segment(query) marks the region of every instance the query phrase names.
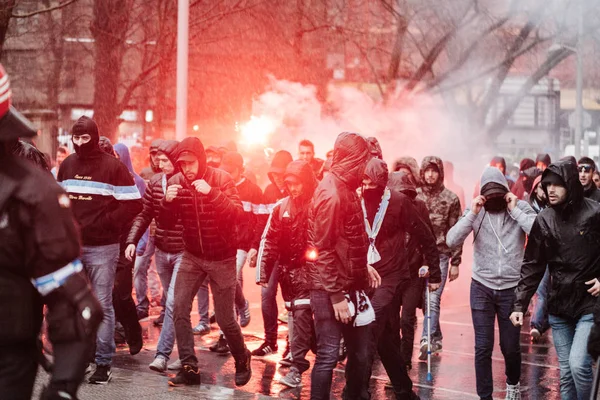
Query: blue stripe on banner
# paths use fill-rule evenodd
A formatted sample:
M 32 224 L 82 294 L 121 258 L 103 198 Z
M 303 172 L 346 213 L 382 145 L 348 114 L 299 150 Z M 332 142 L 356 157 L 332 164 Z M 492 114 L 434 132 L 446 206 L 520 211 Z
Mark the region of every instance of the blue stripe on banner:
M 105 183 L 93 181 L 86 181 L 73 179 L 68 179 L 59 183 L 67 193 L 88 194 L 107 196 L 112 196 L 118 200 L 130 200 L 141 199 L 141 195 L 135 185 L 129 186 L 117 186 Z

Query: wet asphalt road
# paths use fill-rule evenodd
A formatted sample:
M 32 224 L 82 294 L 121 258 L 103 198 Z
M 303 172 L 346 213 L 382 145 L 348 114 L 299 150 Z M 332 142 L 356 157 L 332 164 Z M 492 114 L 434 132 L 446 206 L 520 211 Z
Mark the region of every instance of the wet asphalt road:
M 248 385 L 237 389 L 234 384 L 234 364 L 232 356 L 217 356 L 207 349 L 218 337 L 218 327 L 214 324 L 211 334 L 203 337 L 195 337 L 203 384 L 199 387 L 170 388 L 167 383 L 168 377 L 151 371 L 147 366 L 154 358 L 159 332 L 151 323 L 155 315 L 143 322 L 146 339 L 144 349 L 137 356 L 130 356 L 126 346 L 119 346 L 113 362 L 113 379 L 108 385 L 102 386 L 83 384 L 80 391 L 80 399 L 255 399 L 274 398 L 297 399 L 310 397 L 310 369 L 303 377 L 303 387 L 290 389 L 278 383 L 279 377 L 288 371 L 277 364 L 284 350 L 287 325 L 281 324 L 279 328 L 279 353 L 261 359 L 252 358 L 253 376 Z M 475 385 L 474 362 L 474 338 L 468 301 L 470 278 L 468 267 L 462 267 L 459 281 L 447 284 L 442 303 L 441 325 L 444 336 L 444 348 L 439 356 L 434 357 L 432 364 L 433 382 L 426 382 L 427 364 L 418 361 L 416 347 L 413 357 L 413 369 L 409 372 L 417 392 L 423 399 L 477 399 Z M 521 334 L 523 399 L 560 399 L 558 362 L 550 336 L 539 343 L 531 344 L 527 322 Z M 245 291 L 251 304 L 252 323 L 243 329 L 247 345 L 252 350 L 260 346 L 263 333 L 260 306 L 260 289 L 253 284 L 253 270 L 245 270 Z M 494 398 L 503 399 L 505 395 L 504 364 L 497 337 L 493 357 L 494 381 Z M 372 399 L 393 399 L 392 393 L 385 389 L 387 376 L 379 361 L 375 363 L 371 383 Z M 339 364 L 334 374 L 332 398 L 339 399 L 344 385 L 343 365 Z M 417 338 L 421 332 L 422 315 L 419 311 L 419 325 L 416 332 Z M 470 266 L 470 250 L 465 251 L 465 264 Z M 42 373 L 38 380 L 37 391 L 46 377 Z M 191 321 L 196 322 L 199 316 L 193 313 Z M 308 353 L 312 364 L 315 355 Z M 178 356 L 175 350 L 173 360 Z

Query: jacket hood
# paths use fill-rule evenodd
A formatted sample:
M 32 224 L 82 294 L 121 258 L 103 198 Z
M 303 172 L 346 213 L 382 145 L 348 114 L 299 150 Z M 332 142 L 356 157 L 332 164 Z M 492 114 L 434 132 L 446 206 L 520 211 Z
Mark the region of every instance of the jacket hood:
M 396 190 L 413 199 L 417 196 L 417 188 L 415 183 L 410 174 L 404 171 L 398 171 L 390 173 L 388 181 L 388 185 L 392 190 Z
M 179 145 L 179 142 L 175 140 L 165 140 L 158 146 L 157 151 L 165 154 L 173 164 L 174 166 L 176 163 L 176 159 L 177 149 Z
M 542 162 L 546 165 L 550 165 L 551 163 L 551 158 L 549 154 L 538 154 L 538 155 L 536 159 L 536 165 L 538 162 Z
M 274 180 L 272 175 L 273 173 L 284 174 L 288 165 L 293 161 L 292 155 L 288 151 L 282 150 L 275 153 L 274 155 L 267 175 L 268 175 L 269 179 L 273 185 L 277 186 Z
M 406 168 L 410 170 L 412 174 L 415 181 L 416 186 L 419 187 L 422 185 L 420 170 L 419 166 L 416 160 L 412 157 L 401 157 L 395 161 L 393 171 L 397 171 L 401 168 Z
M 202 142 L 196 137 L 187 137 L 180 142 L 177 147 L 176 151 L 175 160 L 180 156 L 182 152 L 189 152 L 196 156 L 198 160 L 199 164 L 197 179 L 202 178 L 205 174 L 207 167 L 207 163 L 206 154 Z
M 443 163 L 439 157 L 435 156 L 428 156 L 423 159 L 421 166 L 420 177 L 424 185 L 423 188 L 427 191 L 435 192 L 439 191 L 441 192 L 444 188 L 444 179 L 445 177 Z M 438 170 L 440 175 L 437 183 L 433 187 L 429 188 L 425 183 L 424 174 L 426 169 L 431 166 L 435 166 Z
M 372 156 L 381 159 L 383 159 L 382 150 L 380 144 L 377 139 L 378 138 L 372 137 L 368 137 L 367 140 L 369 144 L 370 152 Z
M 507 179 L 500 170 L 494 167 L 489 166 L 484 169 L 480 182 L 480 188 L 483 189 L 486 184 L 491 183 L 495 183 L 501 185 L 506 188 L 507 192 L 510 191 Z
M 371 157 L 368 142 L 363 136 L 357 133 L 343 132 L 337 138 L 334 147 L 334 152 L 332 160 L 332 164 L 330 172 L 335 175 L 347 185 L 350 190 L 356 190 L 360 185 L 362 181 L 367 163 Z
M 152 141 L 150 145 L 149 150 L 150 153 L 158 151 L 160 146 L 165 140 L 161 139 L 156 139 Z
M 386 163 L 382 160 L 378 158 L 372 158 L 367 164 L 364 175 L 368 177 L 372 181 L 379 187 L 385 188 L 388 183 L 388 168 Z
M 542 181 L 550 174 L 558 175 L 564 183 L 567 190 L 567 201 L 563 204 L 568 207 L 572 206 L 576 206 L 580 204 L 584 197 L 584 190 L 579 180 L 579 175 L 576 164 L 574 164 L 569 161 L 559 161 L 559 162 L 551 164 L 548 167 L 542 174 Z M 543 190 L 547 193 L 545 186 Z
M 528 169 L 536 166 L 536 162 L 532 159 L 528 158 L 524 158 L 526 159 L 521 160 L 519 169 L 520 171 L 524 171 Z
M 113 147 L 114 150 L 119 157 L 120 161 L 126 166 L 130 173 L 134 177 L 134 181 L 141 195 L 143 196 L 146 189 L 145 181 L 134 171 L 129 150 L 127 146 L 121 143 L 116 143 Z
M 292 162 L 287 165 L 286 170 L 284 175 L 284 179 L 289 176 L 293 176 L 302 182 L 304 192 L 302 197 L 306 199 L 311 199 L 317 186 L 317 181 L 312 168 L 311 168 L 310 164 L 305 161 L 301 160 L 297 160 Z
M 490 162 L 491 167 L 492 166 L 495 166 L 499 164 L 502 165 L 504 173 L 505 175 L 507 172 L 507 167 L 505 158 L 498 156 L 495 157 L 494 156 Z

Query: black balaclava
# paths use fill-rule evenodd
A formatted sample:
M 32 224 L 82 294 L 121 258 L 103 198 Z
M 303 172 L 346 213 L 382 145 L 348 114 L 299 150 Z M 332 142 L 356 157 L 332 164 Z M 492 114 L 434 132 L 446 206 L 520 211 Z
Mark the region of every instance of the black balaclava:
M 504 186 L 498 183 L 490 182 L 485 185 L 481 190 L 481 194 L 486 197 L 486 201 L 484 205 L 485 210 L 492 213 L 504 212 L 507 208 L 507 204 L 504 197 L 508 191 Z
M 98 128 L 95 122 L 90 118 L 86 116 L 81 116 L 76 122 L 73 126 L 72 131 L 72 135 L 81 135 L 88 134 L 91 136 L 91 140 L 87 143 L 79 146 L 73 143 L 75 151 L 79 157 L 86 157 L 90 155 L 99 150 L 99 137 Z

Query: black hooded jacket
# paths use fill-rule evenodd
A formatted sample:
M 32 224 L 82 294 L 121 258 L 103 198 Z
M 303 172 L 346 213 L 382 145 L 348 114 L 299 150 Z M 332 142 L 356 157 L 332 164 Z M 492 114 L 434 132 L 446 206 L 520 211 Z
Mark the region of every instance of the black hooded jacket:
M 257 260 L 257 270 L 258 283 L 267 284 L 278 260 L 281 272 L 279 276 L 283 297 L 286 302 L 299 298 L 307 298 L 310 287 L 306 268 L 307 254 L 307 238 L 308 210 L 317 182 L 310 164 L 304 161 L 294 161 L 286 167 L 285 176 L 294 175 L 303 185 L 303 194 L 297 198 L 286 197 L 278 202 L 270 216 L 262 237 Z
M 396 284 L 403 280 L 410 280 L 411 274 L 408 263 L 410 254 L 407 250 L 406 243 L 407 234 L 414 238 L 416 242 L 422 245 L 424 250 L 423 254 L 426 260 L 424 265 L 430 266 L 430 278 L 432 283 L 441 283 L 441 275 L 439 265 L 439 255 L 436 245 L 436 240 L 432 230 L 420 216 L 409 197 L 396 190 L 390 189 L 390 198 L 381 228 L 375 242 L 375 246 L 382 259 L 373 265 L 383 279 Z M 372 227 L 376 212 L 379 210 L 381 200 L 388 183 L 388 172 L 387 165 L 381 159 L 373 158 L 369 162 L 365 171 L 365 176 L 369 177 L 380 189 L 363 190 L 363 198 L 368 222 Z
M 360 201 L 355 190 L 360 186 L 368 160 L 370 159 L 369 146 L 365 138 L 359 134 L 345 132 L 340 134 L 336 140 L 330 173 L 320 182 L 313 197 L 309 212 L 308 247 L 317 251 L 317 260 L 308 264 L 313 289 L 327 291 L 330 295 L 333 304 L 344 301 L 344 292 L 353 289 L 365 289 L 368 285 L 367 257 L 368 243 Z
M 175 229 L 178 223 L 184 224 L 183 239 L 186 250 L 201 258 L 212 261 L 217 261 L 236 256 L 237 249 L 237 236 L 235 227 L 237 220 L 243 217 L 243 207 L 233 180 L 227 172 L 207 166 L 206 157 L 203 146 L 199 139 L 194 137 L 188 137 L 181 142 L 176 149 L 179 156 L 184 150 L 195 155 L 199 162 L 199 169 L 196 179 L 204 179 L 211 188 L 210 192 L 206 195 L 199 193 L 184 176 L 181 172 L 176 174 L 168 180 L 167 187 L 177 184 L 183 187 L 172 202 L 161 201 L 160 220 L 165 222 L 165 229 Z
M 600 190 L 596 187 L 595 183 L 594 184 L 593 181 L 588 189 L 584 189 L 584 197 L 593 200 L 597 202 L 600 202 Z
M 551 275 L 551 286 L 549 294 L 548 313 L 562 317 L 578 319 L 580 316 L 591 313 L 597 299 L 587 292 L 591 286 L 584 283 L 600 276 L 600 203 L 583 198 L 583 188 L 579 181 L 576 166 L 570 162 L 559 162 L 549 166 L 542 175 L 542 180 L 550 174 L 556 174 L 562 179 L 568 192 L 567 202 L 558 206 L 552 206 L 541 211 L 534 223 L 527 244 L 513 311 L 525 312 L 544 274 L 547 264 Z
M 392 172 L 389 177 L 388 185 L 392 190 L 396 190 L 408 197 L 416 210 L 416 213 L 427 226 L 433 235 L 433 228 L 429 216 L 429 212 L 425 203 L 421 200 L 417 198 L 417 189 L 415 184 L 408 173 L 400 171 L 396 172 Z M 428 265 L 431 271 L 435 269 L 439 270 L 439 262 L 436 262 L 432 265 L 426 263 L 423 253 L 426 249 L 426 243 L 420 242 L 416 236 L 407 233 L 406 250 L 408 257 L 407 261 L 409 266 L 411 279 L 417 278 L 420 268 L 424 265 Z M 436 253 L 439 261 L 439 253 L 436 247 Z
M 99 146 L 99 134 L 95 123 L 87 117 L 81 117 L 73 127 L 73 133 L 88 134 L 92 137 L 91 141 L 83 145 L 63 161 L 57 175 L 57 180 L 68 194 L 76 220 L 80 224 L 83 246 L 98 246 L 119 243 L 119 239 L 124 229 L 142 209 L 141 195 L 134 182 L 133 177 L 125 165 L 116 158 L 102 151 Z
M 153 219 L 156 223 L 155 242 L 156 247 L 167 253 L 178 253 L 184 250 L 184 245 L 182 236 L 183 227 L 178 220 L 173 228 L 167 228 L 159 216 L 161 209 L 161 203 L 165 195 L 167 182 L 177 171 L 176 169 L 172 174 L 166 175 L 162 173 L 156 174 L 151 178 L 147 186 L 143 199 L 143 209 L 136 217 L 127 238 L 127 244 L 133 244 L 137 246 L 139 241 L 150 225 Z M 175 166 L 175 153 L 179 142 L 172 140 L 164 140 L 159 147 L 158 151 L 164 153 L 171 161 Z

